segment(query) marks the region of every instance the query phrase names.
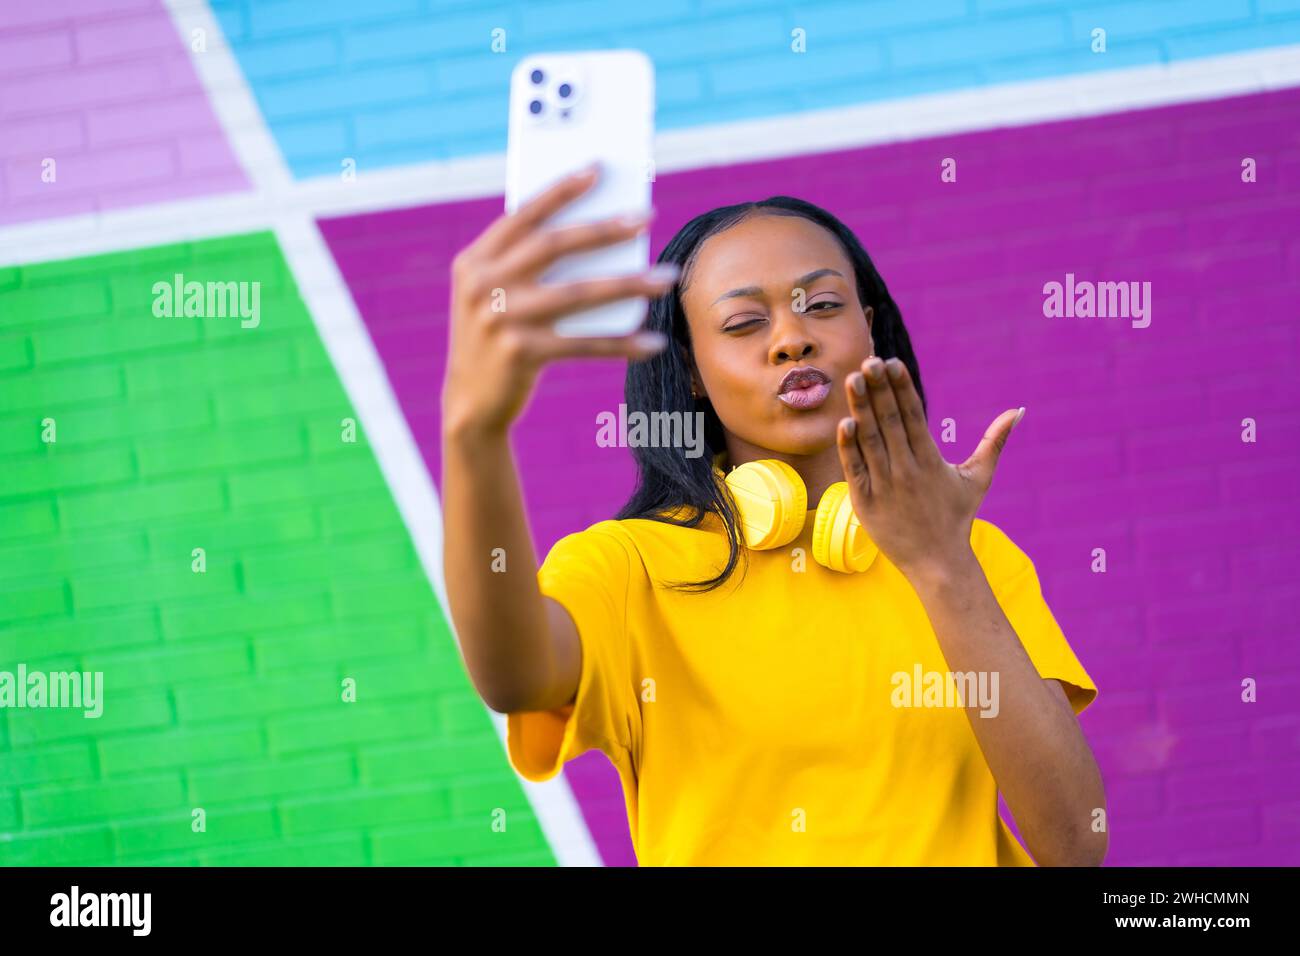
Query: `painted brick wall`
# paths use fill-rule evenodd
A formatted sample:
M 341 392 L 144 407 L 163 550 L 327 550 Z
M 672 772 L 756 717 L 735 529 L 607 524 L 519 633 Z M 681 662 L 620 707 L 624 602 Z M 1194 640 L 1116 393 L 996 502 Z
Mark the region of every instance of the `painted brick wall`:
M 554 862 L 483 706 L 470 686 L 452 638 L 363 433 L 344 441 L 344 419 L 355 417 L 272 236 L 262 234 L 0 271 L 0 339 L 14 358 L 0 386 L 0 671 L 103 671 L 104 711 L 96 720 L 77 710 L 0 710 L 0 864 L 441 864 Z M 246 329 L 237 317 L 155 317 L 153 285 L 180 272 L 186 280 L 260 282 L 260 323 Z M 192 832 L 192 809 L 207 811 L 206 832 Z M 343 680 L 355 680 L 356 702 L 343 701 Z M 206 570 L 194 571 L 194 548 L 204 548 Z M 498 808 L 507 814 L 504 833 L 492 828 Z
M 787 192 L 826 206 L 856 229 L 899 303 L 917 349 L 935 433 L 945 417 L 957 423 L 949 461 L 966 458 L 993 417 L 1022 403 L 1028 411 L 1009 444 L 982 514 L 1005 529 L 1034 559 L 1049 603 L 1101 693 L 1082 720 L 1107 779 L 1113 865 L 1300 863 L 1300 672 L 1299 511 L 1294 500 L 1295 449 L 1300 441 L 1300 340 L 1294 320 L 1300 286 L 1300 149 L 1300 92 L 1289 91 L 658 177 L 651 247 L 657 252 L 686 220 L 712 206 Z M 323 227 L 375 340 L 432 473 L 440 478 L 437 395 L 427 384 L 442 378 L 449 255 L 499 213 L 499 201 L 482 200 L 327 221 Z M 537 545 L 543 554 L 559 536 L 613 515 L 632 489 L 634 473 L 627 451 L 595 445 L 597 413 L 618 410 L 624 373 L 617 363 L 570 362 L 549 367 L 513 438 Z M 1042 286 L 1071 272 L 1091 281 L 1151 281 L 1152 325 L 1136 330 L 1129 319 L 1045 318 Z M 601 754 L 576 760 L 570 779 L 608 861 L 627 862 L 626 823 L 614 773 Z M 1241 182 L 1241 158 L 1250 155 L 1259 163 L 1258 183 Z M 1259 443 L 1239 440 L 1244 417 L 1259 421 Z M 1258 681 L 1259 703 L 1241 703 L 1241 680 Z M 957 182 L 939 181 L 944 157 L 957 159 Z M 1097 546 L 1109 555 L 1104 576 L 1089 569 Z
M 56 0 L 47 4 L 0 3 L 0 224 L 95 213 L 99 211 L 243 189 L 248 185 L 220 128 L 171 19 L 156 0 Z M 48 160 L 54 161 L 52 182 L 45 174 Z
M 525 54 L 554 48 L 635 47 L 648 53 L 657 65 L 657 126 L 669 129 L 1036 78 L 1156 63 L 1300 41 L 1300 7 L 1292 0 L 1178 0 L 1134 3 L 1051 0 L 970 0 L 814 2 L 783 0 L 663 0 L 651 4 L 577 0 L 525 0 L 477 4 L 462 0 L 288 0 L 272 4 L 243 0 L 214 0 L 212 5 L 295 175 L 337 175 L 342 157 L 354 158 L 360 171 L 405 163 L 504 150 L 508 71 Z M 1107 30 L 1107 53 L 1091 52 L 1091 31 L 1099 26 Z M 795 56 L 790 50 L 793 30 L 803 29 L 807 52 Z M 492 53 L 493 30 L 505 30 L 506 51 Z
M 336 441 L 351 408 L 269 235 L 155 248 L 12 269 L 7 226 L 151 204 L 188 215 L 175 201 L 249 188 L 160 0 L 48 0 L 0 7 L 0 668 L 102 668 L 115 696 L 100 723 L 60 714 L 0 713 L 0 863 L 549 862 L 552 858 L 463 671 L 369 448 Z M 896 293 L 916 337 L 937 417 L 952 414 L 966 438 L 1012 402 L 1030 406 L 987 509 L 1035 558 L 1054 609 L 1103 691 L 1084 723 L 1106 771 L 1114 818 L 1112 863 L 1295 863 L 1300 858 L 1294 505 L 1288 483 L 1297 437 L 1294 308 L 1298 292 L 1296 95 L 1284 94 L 660 177 L 655 247 L 692 214 L 719 203 L 786 191 L 825 203 L 860 232 Z M 343 155 L 365 170 L 504 148 L 504 76 L 522 53 L 552 47 L 638 45 L 657 60 L 662 129 L 1300 42 L 1300 0 L 1138 3 L 995 0 L 923 3 L 798 3 L 726 0 L 657 3 L 214 0 L 212 8 L 294 175 L 336 174 Z M 500 209 L 500 198 L 331 220 L 324 225 L 434 475 L 448 259 Z M 632 481 L 627 458 L 590 442 L 595 412 L 617 406 L 622 371 L 588 364 L 550 369 L 516 438 L 537 546 L 610 514 Z M 268 318 L 258 331 L 148 317 L 146 288 L 178 267 L 196 276 L 221 264 L 266 285 Z M 1043 323 L 1038 289 L 1066 271 L 1158 281 L 1152 330 Z M 565 770 L 607 863 L 631 863 L 621 796 L 604 758 L 591 754 Z M 1112 559 L 1106 578 L 1084 575 L 1083 553 L 1104 543 Z M 1260 182 L 1246 190 L 1235 174 L 1246 147 L 1260 160 Z M 959 156 L 961 179 L 941 192 L 934 157 Z M 1241 675 L 1260 680 L 1261 702 L 1247 714 L 1238 700 Z M 1241 446 L 1236 423 L 1247 413 L 1261 420 L 1261 444 Z M 508 55 L 485 54 L 484 29 L 508 28 Z M 484 811 L 509 810 L 509 837 L 482 829 Z M 1086 51 L 1093 24 L 1109 30 L 1105 57 Z M 342 677 L 358 677 L 359 703 L 339 702 Z M 808 30 L 809 54 L 788 53 L 793 27 Z M 192 807 L 209 809 L 208 833 L 189 831 Z M 207 574 L 189 571 L 194 546 L 208 548 Z M 39 440 L 44 417 L 56 418 L 58 443 Z M 57 182 L 39 181 L 45 157 L 58 159 Z

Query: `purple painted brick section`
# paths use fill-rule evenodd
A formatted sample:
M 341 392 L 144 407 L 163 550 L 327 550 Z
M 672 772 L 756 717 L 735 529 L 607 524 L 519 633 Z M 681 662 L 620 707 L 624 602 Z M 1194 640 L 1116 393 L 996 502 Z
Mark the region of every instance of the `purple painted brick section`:
M 1082 720 L 1106 777 L 1110 795 L 1111 864 L 1300 864 L 1300 723 L 1297 719 L 1300 511 L 1294 500 L 1300 405 L 1294 369 L 1300 350 L 1295 307 L 1300 298 L 1300 131 L 1300 89 L 658 177 L 653 246 L 658 250 L 693 215 L 720 204 L 787 192 L 826 206 L 856 229 L 899 303 L 918 353 L 935 432 L 945 417 L 956 421 L 958 441 L 943 448 L 950 461 L 964 459 L 994 416 L 1023 403 L 1029 411 L 1008 444 L 982 514 L 1005 529 L 1034 559 L 1049 603 L 1102 693 Z M 322 227 L 372 333 L 435 481 L 440 479 L 438 402 L 445 356 L 449 259 L 502 208 L 492 199 L 325 221 Z M 616 363 L 570 363 L 548 368 L 514 436 L 537 547 L 543 555 L 559 536 L 611 515 L 631 490 L 634 470 L 627 452 L 594 446 L 595 415 L 621 400 L 623 368 Z M 1135 329 L 1128 318 L 1045 318 L 1042 287 L 1071 271 L 1078 280 L 1151 282 L 1151 327 Z M 628 849 L 618 781 L 602 759 L 590 754 L 567 769 L 607 862 L 625 862 Z M 939 181 L 943 158 L 957 159 L 957 182 Z M 1258 162 L 1258 182 L 1241 182 L 1242 158 Z M 1240 441 L 1244 418 L 1257 421 L 1258 442 Z M 1258 683 L 1258 703 L 1240 701 L 1246 677 Z M 1093 548 L 1106 550 L 1106 574 L 1091 572 Z
M 249 186 L 196 75 L 187 49 L 160 0 L 64 0 L 34 4 L 0 3 L 0 226 L 245 189 Z M 56 160 L 56 181 L 42 181 L 45 159 Z

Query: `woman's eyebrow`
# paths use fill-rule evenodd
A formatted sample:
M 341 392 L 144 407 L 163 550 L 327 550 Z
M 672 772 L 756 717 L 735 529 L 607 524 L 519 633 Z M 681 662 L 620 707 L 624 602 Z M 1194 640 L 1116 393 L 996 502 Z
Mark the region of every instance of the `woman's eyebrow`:
M 737 297 L 757 296 L 762 294 L 762 288 L 755 286 L 751 286 L 731 290 L 720 296 L 711 303 L 710 307 L 725 299 Z M 822 268 L 806 274 L 795 281 L 794 287 L 802 287 L 823 276 L 831 275 L 843 278 L 842 274 L 836 270 L 828 268 Z

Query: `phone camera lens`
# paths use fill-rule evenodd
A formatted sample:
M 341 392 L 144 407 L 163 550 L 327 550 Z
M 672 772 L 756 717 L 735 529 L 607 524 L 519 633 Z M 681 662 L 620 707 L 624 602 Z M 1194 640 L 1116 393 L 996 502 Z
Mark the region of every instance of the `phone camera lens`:
M 538 69 L 534 69 L 530 75 L 531 80 L 533 84 L 541 84 L 544 79 L 544 74 L 542 70 Z
M 570 84 L 566 83 L 562 83 L 558 88 L 558 93 L 561 98 L 568 98 L 572 92 L 572 88 Z
M 530 112 L 534 115 L 540 114 L 544 106 L 540 100 L 534 100 L 530 102 L 529 107 Z

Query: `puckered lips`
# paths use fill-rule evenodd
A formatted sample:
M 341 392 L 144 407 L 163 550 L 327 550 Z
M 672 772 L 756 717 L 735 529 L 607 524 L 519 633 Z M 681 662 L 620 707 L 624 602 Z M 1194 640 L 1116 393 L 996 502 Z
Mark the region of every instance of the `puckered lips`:
M 816 408 L 823 404 L 830 392 L 831 379 L 825 372 L 814 366 L 807 365 L 794 367 L 782 378 L 777 397 L 790 407 L 800 410 L 807 410 Z

